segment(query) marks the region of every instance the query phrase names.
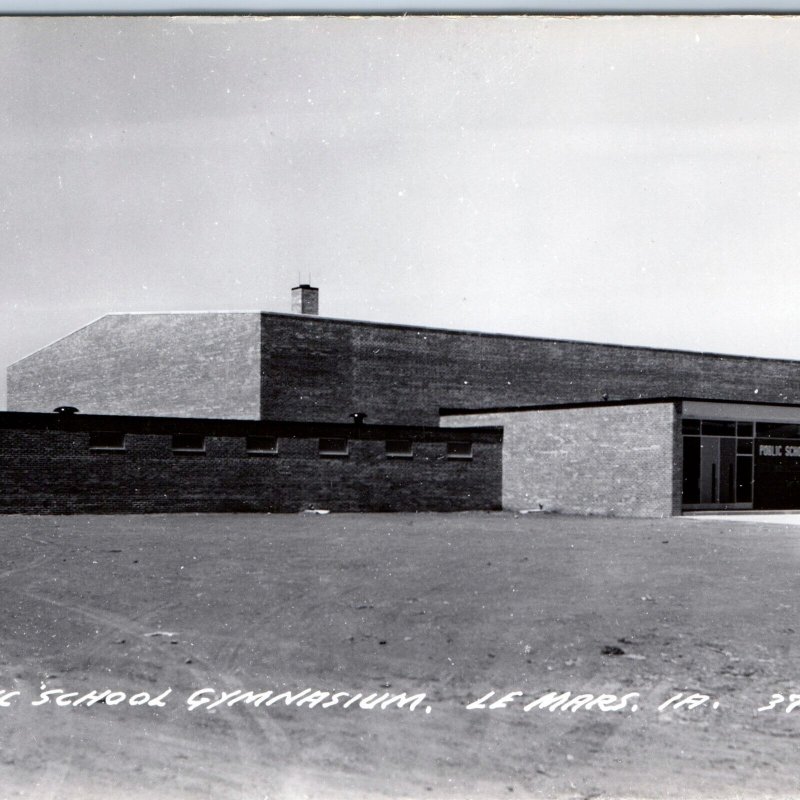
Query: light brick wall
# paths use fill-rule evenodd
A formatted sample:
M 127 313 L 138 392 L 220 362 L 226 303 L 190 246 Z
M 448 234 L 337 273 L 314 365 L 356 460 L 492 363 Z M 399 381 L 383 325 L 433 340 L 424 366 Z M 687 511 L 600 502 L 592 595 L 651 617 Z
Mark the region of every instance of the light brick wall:
M 49 412 L 58 405 L 74 405 L 83 413 L 257 419 L 260 412 L 260 313 L 141 314 L 114 314 L 106 316 L 14 364 L 8 370 L 8 410 Z
M 673 403 L 656 403 L 465 415 L 442 418 L 442 426 L 502 425 L 504 429 L 503 460 L 503 507 L 511 510 L 538 509 L 567 513 L 635 517 L 664 517 L 680 513 L 680 458 L 677 416 Z

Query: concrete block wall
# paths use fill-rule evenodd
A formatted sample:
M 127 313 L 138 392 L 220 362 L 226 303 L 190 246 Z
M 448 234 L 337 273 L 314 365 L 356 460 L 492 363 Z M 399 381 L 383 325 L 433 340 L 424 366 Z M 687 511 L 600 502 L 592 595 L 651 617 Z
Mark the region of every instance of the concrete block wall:
M 243 312 L 220 313 L 110 314 L 8 367 L 8 409 L 14 411 L 50 411 L 61 405 L 77 406 L 82 413 L 104 414 L 165 415 L 195 417 L 259 418 L 260 408 L 260 314 Z
M 503 458 L 503 507 L 510 510 L 533 509 L 583 515 L 590 514 L 631 517 L 665 517 L 680 513 L 680 453 L 676 448 L 679 439 L 677 411 L 673 403 L 617 405 L 466 415 L 441 418 L 443 426 L 503 425 L 504 429 Z
M 501 441 L 475 441 L 472 460 L 448 460 L 444 441 L 417 441 L 413 458 L 387 458 L 383 440 L 351 440 L 349 457 L 320 457 L 317 438 L 280 438 L 278 455 L 248 455 L 245 436 L 207 436 L 205 454 L 179 454 L 171 451 L 171 435 L 127 433 L 125 451 L 89 451 L 89 432 L 73 431 L 0 429 L 0 513 L 161 513 L 184 512 L 296 512 L 312 507 L 340 511 L 454 511 L 499 509 L 501 500 Z

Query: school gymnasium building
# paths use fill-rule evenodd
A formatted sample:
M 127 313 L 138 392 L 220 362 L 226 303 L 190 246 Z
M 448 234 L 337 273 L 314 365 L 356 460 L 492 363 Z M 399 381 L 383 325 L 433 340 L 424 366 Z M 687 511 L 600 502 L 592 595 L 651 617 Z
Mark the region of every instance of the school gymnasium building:
M 318 289 L 305 285 L 293 288 L 293 312 L 111 313 L 10 366 L 8 370 L 8 412 L 0 412 L 0 511 L 26 513 L 190 511 L 417 510 L 529 509 L 567 513 L 662 517 L 694 511 L 800 509 L 800 362 L 460 331 L 325 318 L 318 315 Z

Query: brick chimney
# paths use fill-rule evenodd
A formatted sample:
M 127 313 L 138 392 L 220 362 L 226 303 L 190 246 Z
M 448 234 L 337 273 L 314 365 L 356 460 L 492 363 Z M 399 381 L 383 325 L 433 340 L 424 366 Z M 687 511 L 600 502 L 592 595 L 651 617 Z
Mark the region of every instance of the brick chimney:
M 292 313 L 307 315 L 318 315 L 318 305 L 319 289 L 308 284 L 303 284 L 292 288 Z

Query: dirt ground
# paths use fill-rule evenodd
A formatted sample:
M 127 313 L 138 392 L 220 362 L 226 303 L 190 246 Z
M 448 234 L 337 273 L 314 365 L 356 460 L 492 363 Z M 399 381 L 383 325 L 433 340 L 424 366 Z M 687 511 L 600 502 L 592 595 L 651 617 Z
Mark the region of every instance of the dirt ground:
M 800 693 L 800 527 L 716 519 L 647 521 L 477 513 L 446 515 L 232 515 L 3 517 L 0 571 L 0 690 L 18 695 L 0 695 L 0 796 L 35 798 L 203 798 L 247 800 L 310 798 L 644 798 L 800 797 L 800 710 L 785 711 Z M 189 710 L 187 698 L 204 687 L 206 699 L 237 690 L 346 692 L 336 705 L 232 703 Z M 417 708 L 344 708 L 343 700 L 357 694 L 425 693 Z M 585 697 L 567 709 L 523 708 L 550 691 Z M 709 697 L 695 708 L 657 707 L 678 694 Z M 466 708 L 493 690 L 489 703 L 516 691 L 504 708 Z M 113 690 L 107 702 L 70 704 L 92 691 Z M 575 708 L 604 693 L 626 701 L 605 700 Z M 168 689 L 161 706 L 146 703 Z M 765 711 L 774 693 L 785 699 Z

